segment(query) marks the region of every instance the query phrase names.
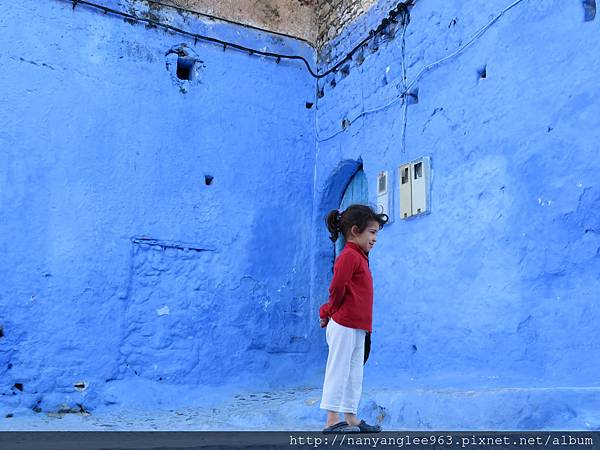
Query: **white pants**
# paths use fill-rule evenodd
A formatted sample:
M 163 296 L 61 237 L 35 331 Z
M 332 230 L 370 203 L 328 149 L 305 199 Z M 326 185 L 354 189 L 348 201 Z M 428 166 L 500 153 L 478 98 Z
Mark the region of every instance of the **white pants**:
M 343 326 L 330 319 L 326 328 L 326 337 L 329 348 L 322 398 L 319 408 L 338 412 L 357 413 L 358 406 L 362 391 L 365 335 L 367 331 Z

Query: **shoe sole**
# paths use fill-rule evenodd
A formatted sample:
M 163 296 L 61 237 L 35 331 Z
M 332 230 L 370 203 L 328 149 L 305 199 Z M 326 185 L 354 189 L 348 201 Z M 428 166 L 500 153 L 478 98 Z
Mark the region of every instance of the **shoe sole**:
M 323 430 L 322 431 L 323 434 L 334 434 L 345 433 L 350 434 L 355 433 L 357 434 L 362 432 L 358 426 L 342 425 L 334 428 L 327 428 Z

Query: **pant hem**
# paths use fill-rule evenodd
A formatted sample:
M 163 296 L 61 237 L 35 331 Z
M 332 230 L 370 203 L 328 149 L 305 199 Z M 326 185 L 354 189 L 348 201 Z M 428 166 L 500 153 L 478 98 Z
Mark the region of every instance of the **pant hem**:
M 320 405 L 320 409 L 330 410 L 333 411 L 345 413 L 349 413 L 356 414 L 357 410 L 344 407 L 336 406 L 326 405 L 322 403 Z

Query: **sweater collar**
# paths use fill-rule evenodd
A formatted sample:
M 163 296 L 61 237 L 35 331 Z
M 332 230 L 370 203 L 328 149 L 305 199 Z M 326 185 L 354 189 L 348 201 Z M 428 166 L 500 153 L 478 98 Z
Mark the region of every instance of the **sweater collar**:
M 347 241 L 345 245 L 355 250 L 360 254 L 362 255 L 364 259 L 368 262 L 369 261 L 368 256 L 356 243 L 349 241 Z

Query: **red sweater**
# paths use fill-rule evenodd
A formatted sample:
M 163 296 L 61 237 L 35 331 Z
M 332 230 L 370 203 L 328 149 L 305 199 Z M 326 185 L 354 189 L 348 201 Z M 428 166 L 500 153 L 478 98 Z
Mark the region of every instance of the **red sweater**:
M 372 331 L 373 283 L 368 261 L 368 256 L 362 251 L 358 245 L 352 242 L 347 242 L 344 248 L 336 260 L 334 266 L 334 273 L 329 290 L 329 301 L 321 306 L 319 312 L 321 318 L 332 318 L 341 325 L 352 328 Z

